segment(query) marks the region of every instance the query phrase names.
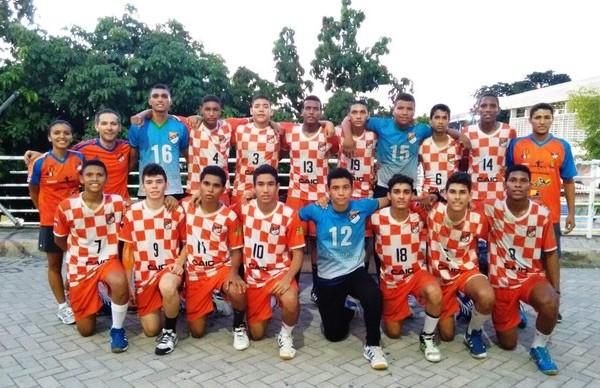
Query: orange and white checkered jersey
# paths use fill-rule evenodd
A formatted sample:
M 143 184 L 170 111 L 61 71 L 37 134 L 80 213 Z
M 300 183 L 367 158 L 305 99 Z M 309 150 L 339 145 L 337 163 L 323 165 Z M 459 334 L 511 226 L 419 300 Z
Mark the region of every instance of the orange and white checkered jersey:
M 68 248 L 67 275 L 70 286 L 75 286 L 92 274 L 99 265 L 110 259 L 118 258 L 118 234 L 125 208 L 124 200 L 117 194 L 104 194 L 102 204 L 96 209 L 90 209 L 81 198 L 82 193 L 62 201 L 59 205 L 54 219 L 54 234 L 59 237 L 68 236 L 67 242 Z
M 460 145 L 453 139 L 448 136 L 448 142 L 445 146 L 439 147 L 435 142 L 432 136 L 424 140 L 419 150 L 419 162 L 421 163 L 424 173 L 422 192 L 426 193 L 437 192 L 444 192 L 447 180 L 452 174 L 458 170 L 458 166 L 461 156 Z
M 505 123 L 501 123 L 500 127 L 490 134 L 486 134 L 480 129 L 478 124 L 474 124 L 463 128 L 462 131 L 469 139 L 472 146 L 469 158 L 469 169 L 468 171 L 471 175 L 473 183 L 471 196 L 473 200 L 480 201 L 500 199 L 504 199 L 504 190 L 503 185 L 506 160 L 506 153 L 511 139 L 516 138 L 516 131 Z
M 277 169 L 279 161 L 280 141 L 278 134 L 270 127 L 262 128 L 258 128 L 252 123 L 238 126 L 232 136 L 232 143 L 236 148 L 236 173 L 232 195 L 235 197 L 253 189 L 253 174 L 256 168 L 264 164 L 268 164 Z
M 246 281 L 249 287 L 257 288 L 262 287 L 271 279 L 279 276 L 283 273 L 289 271 L 291 264 L 291 250 L 304 247 L 305 243 L 303 226 L 296 212 L 291 208 L 282 203 L 278 202 L 276 208 L 269 214 L 264 214 L 258 207 L 255 199 L 239 207 L 243 225 L 244 245 L 243 254 L 246 273 Z
M 223 205 L 217 211 L 210 213 L 205 213 L 200 206 L 195 206 L 191 200 L 184 200 L 182 204 L 186 219 L 186 247 L 187 257 L 186 268 L 189 280 L 195 281 L 215 276 L 220 268 L 231 265 L 230 260 L 230 251 L 243 248 L 242 224 L 238 216 L 233 209 Z
M 119 239 L 132 245 L 134 264 L 134 279 L 136 292 L 140 294 L 147 285 L 153 284 L 156 280 L 156 276 L 163 268 L 174 263 L 179 252 L 180 242 L 184 239 L 185 229 L 185 217 L 181 206 L 171 212 L 164 207 L 157 209 L 149 209 L 144 200 L 133 204 L 125 213 L 119 235 Z
M 478 268 L 478 262 L 477 247 L 478 239 L 487 237 L 487 223 L 484 217 L 478 212 L 467 210 L 465 218 L 456 223 L 450 220 L 446 212 L 447 207 L 445 203 L 437 202 L 427 216 L 428 267 L 433 275 L 441 280 L 443 284 L 451 284 L 462 272 Z
M 335 135 L 328 138 L 325 133 L 324 129 L 320 128 L 313 134 L 307 136 L 304 132 L 302 124 L 282 123 L 282 129 L 284 132 L 282 149 L 289 150 L 290 158 L 290 175 L 288 196 L 294 198 L 310 201 L 315 201 L 324 196 L 327 192 L 326 184 L 329 171 L 328 164 L 328 159 L 331 152 L 337 153 L 338 147 L 338 139 Z
M 395 288 L 404 283 L 416 272 L 426 268 L 423 244 L 427 236 L 426 225 L 419 214 L 411 211 L 405 220 L 399 221 L 392 216 L 390 206 L 376 211 L 371 217 L 371 223 L 375 238 L 375 251 L 381 259 L 381 265 L 380 280 L 385 282 L 388 288 Z
M 375 179 L 376 170 L 375 172 L 377 135 L 374 131 L 364 130 L 361 136 L 353 136 L 355 143 L 354 155 L 350 158 L 339 151 L 338 167 L 344 168 L 350 171 L 354 175 L 353 191 L 352 196 L 354 199 L 367 198 L 371 198 L 373 194 L 372 183 Z M 341 145 L 343 142 L 343 135 L 340 127 L 336 127 L 336 132 Z
M 489 241 L 490 262 L 489 271 L 489 279 L 493 287 L 506 288 L 515 288 L 519 287 L 532 276 L 537 275 L 546 276 L 542 261 L 543 253 L 554 251 L 557 247 L 549 210 L 543 206 L 531 200 L 528 212 L 516 218 L 508 208 L 504 200 L 497 200 L 485 203 L 484 210 L 490 226 Z

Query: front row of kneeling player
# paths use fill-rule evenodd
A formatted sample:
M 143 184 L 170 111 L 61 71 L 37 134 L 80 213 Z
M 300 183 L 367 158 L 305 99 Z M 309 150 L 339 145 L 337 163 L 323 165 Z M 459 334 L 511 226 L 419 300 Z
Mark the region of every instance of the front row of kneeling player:
M 471 297 L 476 305 L 463 340 L 474 358 L 487 357 L 481 329 L 491 313 L 500 346 L 511 350 L 517 345 L 520 300 L 531 305 L 538 313 L 531 354 L 540 370 L 550 375 L 558 372 L 546 348 L 558 311 L 559 268 L 555 241 L 547 209 L 528 199 L 531 172 L 523 165 L 506 169 L 506 200 L 479 204 L 475 210 L 469 207 L 471 182 L 468 174 L 456 173 L 448 180 L 445 200 L 438 196 L 432 208 L 427 210 L 412 203 L 413 181 L 399 174 L 390 179 L 388 198 L 352 200 L 352 175 L 345 169 L 335 169 L 328 175 L 329 206 L 308 205 L 298 213 L 277 200 L 279 187 L 276 169 L 261 165 L 254 173 L 255 199 L 232 210 L 219 202 L 228 176 L 217 166 L 206 167 L 202 172 L 200 193 L 196 201 L 186 200 L 173 212 L 164 208 L 166 176 L 160 165 L 149 165 L 143 170 L 142 183 L 148 197 L 126 209 L 122 198 L 101 192 L 107 177 L 104 164 L 92 159 L 81 168 L 82 194 L 62 201 L 56 213 L 54 231 L 58 245 L 69 250 L 68 276 L 72 306 L 79 332 L 86 337 L 95 331 L 95 316 L 101 305 L 96 286 L 100 280 L 108 285 L 112 302 L 111 349 L 115 352 L 126 351 L 128 343 L 122 326 L 127 311 L 129 294 L 137 305 L 143 332 L 150 337 L 159 334 L 155 354 L 169 354 L 177 344 L 176 323 L 180 302 L 179 290 L 185 277 L 184 295 L 188 322 L 193 338 L 205 334 L 206 318 L 213 309 L 212 290 L 221 290 L 233 307 L 233 347 L 241 351 L 249 346 L 248 332 L 255 341 L 264 337 L 272 311 L 272 298 L 282 309 L 282 328 L 276 339 L 281 359 L 292 359 L 295 355 L 292 333 L 299 316 L 298 286 L 294 277 L 302 265 L 305 232 L 301 220 L 315 222 L 318 242 L 316 292 L 325 337 L 332 342 L 345 339 L 353 313 L 343 305 L 348 294 L 361 301 L 367 333 L 364 354 L 374 369 L 387 369 L 387 362 L 380 346 L 380 320 L 388 337 L 399 338 L 403 320 L 410 315 L 407 298 L 410 293 L 424 304 L 426 314 L 419 345 L 427 361 L 438 362 L 442 358 L 434 336 L 437 327 L 442 340 L 449 341 L 454 337 L 454 315 L 458 310 L 456 294 L 459 290 Z M 363 266 L 365 225 L 370 216 L 376 242 L 375 248 L 382 261 L 379 288 Z M 476 246 L 479 238 L 487 238 L 490 243 L 490 280 L 478 271 Z M 428 241 L 428 258 L 423 255 L 422 242 Z M 238 274 L 243 262 L 245 270 L 245 281 Z M 161 327 L 161 308 L 164 313 L 164 327 Z

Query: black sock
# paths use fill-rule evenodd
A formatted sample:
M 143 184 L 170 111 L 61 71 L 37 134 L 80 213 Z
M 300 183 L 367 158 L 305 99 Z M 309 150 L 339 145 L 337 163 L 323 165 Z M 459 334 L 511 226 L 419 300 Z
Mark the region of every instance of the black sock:
M 176 332 L 176 328 L 177 316 L 170 318 L 165 316 L 165 329 L 167 330 L 171 330 L 174 332 Z
M 244 321 L 245 311 L 241 311 L 234 309 L 233 310 L 233 328 L 237 328 L 245 325 Z

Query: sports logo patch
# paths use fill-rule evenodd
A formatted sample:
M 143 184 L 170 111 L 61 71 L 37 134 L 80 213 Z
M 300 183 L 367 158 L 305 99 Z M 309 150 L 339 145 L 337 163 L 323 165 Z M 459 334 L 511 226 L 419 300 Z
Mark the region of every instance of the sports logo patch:
M 318 148 L 319 151 L 322 152 L 326 152 L 327 150 L 327 143 L 319 143 Z
M 174 144 L 178 143 L 179 139 L 178 133 L 176 132 L 169 132 L 168 135 L 169 141 Z
M 536 229 L 538 229 L 534 226 L 528 226 L 527 231 L 527 237 L 535 237 L 536 235 Z
M 213 224 L 212 228 L 212 232 L 216 234 L 220 234 L 222 231 L 222 226 L 217 224 Z
M 370 148 L 369 149 L 374 147 L 374 141 L 372 140 L 367 140 L 366 143 L 366 148 Z
M 167 218 L 164 222 L 164 227 L 167 231 L 168 230 L 172 228 L 172 220 L 168 219 Z
M 471 239 L 471 233 L 469 232 L 462 232 L 460 239 L 460 241 L 466 243 L 470 241 Z
M 105 219 L 106 219 L 106 223 L 110 225 L 111 224 L 115 223 L 115 217 L 114 213 L 108 213 L 110 214 L 106 214 Z
M 414 144 L 417 140 L 416 136 L 414 132 L 408 132 L 407 137 L 409 143 Z
M 412 233 L 416 233 L 420 232 L 420 228 L 421 229 L 418 223 L 416 223 L 411 225 L 411 231 Z
M 350 222 L 354 224 L 355 224 L 360 220 L 360 216 L 359 211 L 350 211 L 348 217 Z
M 268 135 L 267 138 L 267 143 L 271 144 L 275 144 L 277 141 L 277 136 L 273 135 Z
M 279 235 L 280 233 L 280 226 L 278 225 L 272 224 L 270 228 L 270 234 L 275 235 Z

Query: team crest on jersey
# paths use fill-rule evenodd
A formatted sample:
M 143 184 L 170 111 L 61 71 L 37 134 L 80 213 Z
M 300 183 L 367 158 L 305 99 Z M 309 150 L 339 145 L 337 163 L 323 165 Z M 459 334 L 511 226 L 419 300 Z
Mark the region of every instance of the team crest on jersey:
M 172 228 L 172 220 L 168 219 L 167 218 L 164 222 L 164 229 L 168 230 Z
M 528 235 L 526 236 L 531 238 L 536 236 L 536 227 L 534 226 L 528 226 L 526 234 Z
M 521 158 L 524 160 L 528 159 L 529 155 L 529 149 L 524 149 L 521 155 Z
M 366 148 L 369 148 L 370 149 L 374 147 L 374 141 L 372 140 L 367 140 L 366 143 Z
M 168 135 L 169 141 L 174 144 L 175 144 L 179 141 L 179 137 L 177 132 L 169 132 Z
M 212 232 L 216 234 L 221 234 L 222 230 L 222 226 L 217 224 L 213 224 L 212 228 Z
M 453 162 L 455 159 L 455 155 L 453 154 L 448 154 L 447 157 L 447 161 L 449 162 Z
M 551 182 L 552 181 L 548 178 L 544 179 L 543 177 L 539 177 L 533 182 L 533 186 L 537 188 L 542 188 L 549 185 Z
M 501 139 L 499 142 L 499 146 L 502 147 L 507 147 L 509 142 L 509 140 L 507 139 Z
M 280 233 L 280 226 L 278 225 L 272 224 L 270 230 L 270 234 L 275 235 L 279 235 Z
M 226 141 L 226 137 L 223 135 L 219 135 L 219 137 L 218 138 L 220 143 L 224 143 Z
M 360 220 L 360 216 L 359 211 L 350 211 L 348 217 L 350 222 L 354 224 L 355 224 Z
M 110 214 L 106 214 L 105 218 L 108 225 L 115 223 L 115 217 L 114 213 L 108 213 Z
M 318 150 L 321 152 L 326 152 L 327 150 L 327 143 L 320 142 L 318 146 Z
M 267 138 L 267 143 L 271 144 L 275 144 L 277 139 L 277 136 L 273 135 L 268 135 Z
M 54 174 L 54 166 L 53 168 L 52 166 L 48 168 L 47 175 L 48 177 L 52 177 Z
M 125 156 L 123 154 L 119 154 L 117 158 L 118 162 L 123 162 L 125 160 Z
M 411 231 L 412 233 L 416 233 L 420 232 L 420 227 L 418 223 L 416 223 L 411 225 Z
M 416 136 L 414 132 L 408 132 L 407 136 L 408 140 L 409 143 L 414 144 L 417 140 Z
M 468 243 L 471 239 L 471 233 L 469 232 L 462 232 L 460 239 L 460 241 L 464 243 Z

